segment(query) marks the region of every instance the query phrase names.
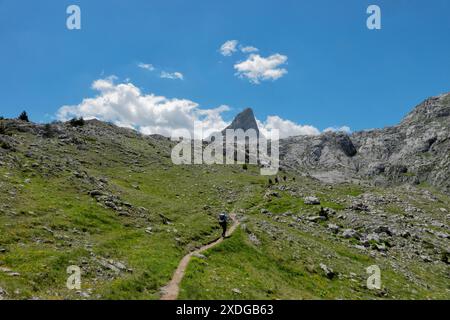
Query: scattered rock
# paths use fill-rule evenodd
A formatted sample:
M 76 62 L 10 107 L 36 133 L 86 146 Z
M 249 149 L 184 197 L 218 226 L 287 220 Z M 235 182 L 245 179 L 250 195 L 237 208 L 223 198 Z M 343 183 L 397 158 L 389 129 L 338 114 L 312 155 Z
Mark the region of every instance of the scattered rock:
M 76 294 L 78 294 L 80 297 L 85 298 L 86 298 L 86 299 L 91 297 L 91 296 L 88 292 L 82 291 L 77 291 Z
M 93 190 L 89 192 L 89 196 L 90 195 L 93 197 L 101 196 L 105 194 L 101 191 L 97 190 Z
M 369 241 L 380 242 L 380 236 L 376 233 L 371 233 L 367 235 L 366 239 Z
M 320 212 L 321 214 L 319 215 L 323 215 L 329 217 L 333 215 L 333 216 L 336 215 L 336 211 L 330 208 L 321 208 Z
M 0 288 L 0 300 L 3 300 L 7 295 L 6 289 L 5 291 L 1 286 Z
M 376 233 L 385 233 L 390 236 L 394 235 L 393 234 L 393 231 L 389 228 L 391 227 L 385 226 L 381 226 L 377 227 L 374 231 Z
M 75 177 L 81 179 L 85 177 L 83 174 L 77 171 L 74 171 L 73 174 Z
M 323 221 L 327 220 L 327 218 L 323 216 L 310 216 L 312 217 L 308 217 L 307 220 L 313 222 Z
M 320 267 L 323 271 L 327 278 L 332 279 L 334 278 L 336 274 L 335 273 L 333 270 L 334 269 L 329 268 L 328 266 L 322 263 L 320 263 Z
M 343 237 L 347 239 L 354 238 L 359 239 L 360 237 L 359 233 L 356 231 L 352 229 L 345 229 L 342 234 Z
M 362 211 L 367 212 L 369 211 L 369 207 L 366 204 L 359 202 L 357 203 L 355 203 L 350 206 L 349 209 L 357 211 Z
M 248 235 L 250 242 L 251 242 L 255 245 L 258 246 L 260 245 L 260 241 L 256 236 L 255 234 L 251 233 Z
M 412 236 L 411 235 L 409 231 L 405 230 L 400 232 L 400 236 L 404 238 L 408 238 Z
M 19 274 L 21 273 L 15 272 L 12 270 L 6 267 L 0 267 L 0 272 L 2 272 L 9 276 L 13 277 L 17 277 L 21 275 Z
M 309 196 L 304 198 L 304 204 L 307 205 L 318 205 L 320 204 L 320 200 L 317 197 L 313 196 Z
M 124 263 L 110 259 L 106 259 L 101 257 L 98 257 L 93 259 L 103 267 L 112 271 L 117 275 L 118 275 L 122 272 L 133 272 L 133 270 L 129 268 L 126 267 Z
M 327 227 L 329 230 L 336 234 L 339 232 L 340 227 L 338 225 L 334 224 L 328 224 Z
M 265 193 L 264 198 L 265 199 L 269 200 L 273 197 L 280 198 L 280 194 L 278 192 L 269 190 Z
M 444 239 L 448 239 L 450 237 L 447 233 L 438 231 L 434 233 L 436 234 L 435 235 L 439 237 Z

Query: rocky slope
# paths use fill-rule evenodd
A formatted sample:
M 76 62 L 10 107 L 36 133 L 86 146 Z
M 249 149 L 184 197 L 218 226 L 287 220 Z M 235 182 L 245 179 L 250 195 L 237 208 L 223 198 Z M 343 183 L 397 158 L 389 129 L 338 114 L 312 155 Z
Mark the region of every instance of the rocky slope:
M 417 184 L 427 183 L 450 193 L 450 93 L 428 99 L 414 109 L 399 125 L 382 129 L 357 132 L 350 135 L 343 133 L 326 133 L 319 136 L 307 137 L 293 137 L 280 141 L 281 162 L 285 167 L 309 174 L 322 180 L 330 182 L 337 181 L 348 181 L 364 178 L 369 178 L 381 185 L 394 182 L 405 182 Z

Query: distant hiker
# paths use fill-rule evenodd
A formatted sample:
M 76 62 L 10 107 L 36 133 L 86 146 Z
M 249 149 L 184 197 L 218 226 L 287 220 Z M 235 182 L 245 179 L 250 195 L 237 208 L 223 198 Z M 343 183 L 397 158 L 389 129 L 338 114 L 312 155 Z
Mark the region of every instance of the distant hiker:
M 226 235 L 227 227 L 227 223 L 228 217 L 226 213 L 224 212 L 219 214 L 219 223 L 223 230 L 222 237 L 225 237 Z
M 319 213 L 319 216 L 326 217 L 328 216 L 328 212 L 321 206 Z

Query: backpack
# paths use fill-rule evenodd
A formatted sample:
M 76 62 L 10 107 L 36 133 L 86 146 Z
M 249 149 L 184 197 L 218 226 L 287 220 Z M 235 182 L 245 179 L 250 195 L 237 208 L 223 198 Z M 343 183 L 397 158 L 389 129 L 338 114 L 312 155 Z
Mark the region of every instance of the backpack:
M 223 223 L 227 222 L 227 217 L 226 213 L 221 213 L 219 216 L 219 223 Z

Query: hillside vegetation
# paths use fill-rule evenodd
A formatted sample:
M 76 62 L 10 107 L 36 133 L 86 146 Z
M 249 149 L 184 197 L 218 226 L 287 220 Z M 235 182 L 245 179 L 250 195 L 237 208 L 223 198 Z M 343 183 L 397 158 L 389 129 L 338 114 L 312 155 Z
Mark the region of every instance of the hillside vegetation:
M 450 209 L 450 197 L 427 185 L 378 187 L 366 181 L 351 183 L 327 184 L 292 171 L 279 172 L 279 183 L 270 185 L 267 177 L 260 176 L 258 167 L 185 165 L 175 167 L 170 158 L 172 142 L 160 136 L 146 136 L 94 120 L 78 125 L 58 123 L 46 126 L 15 120 L 0 120 L 0 232 L 0 299 L 159 299 L 161 287 L 168 283 L 181 258 L 196 247 L 216 239 L 221 232 L 216 215 L 223 210 L 236 213 L 242 226 L 227 240 L 191 261 L 182 284 L 180 299 L 273 299 L 450 298 L 448 221 Z M 73 291 L 66 289 L 67 269 L 71 264 L 82 268 L 82 289 Z M 378 264 L 382 273 L 382 290 L 368 290 L 366 267 Z

